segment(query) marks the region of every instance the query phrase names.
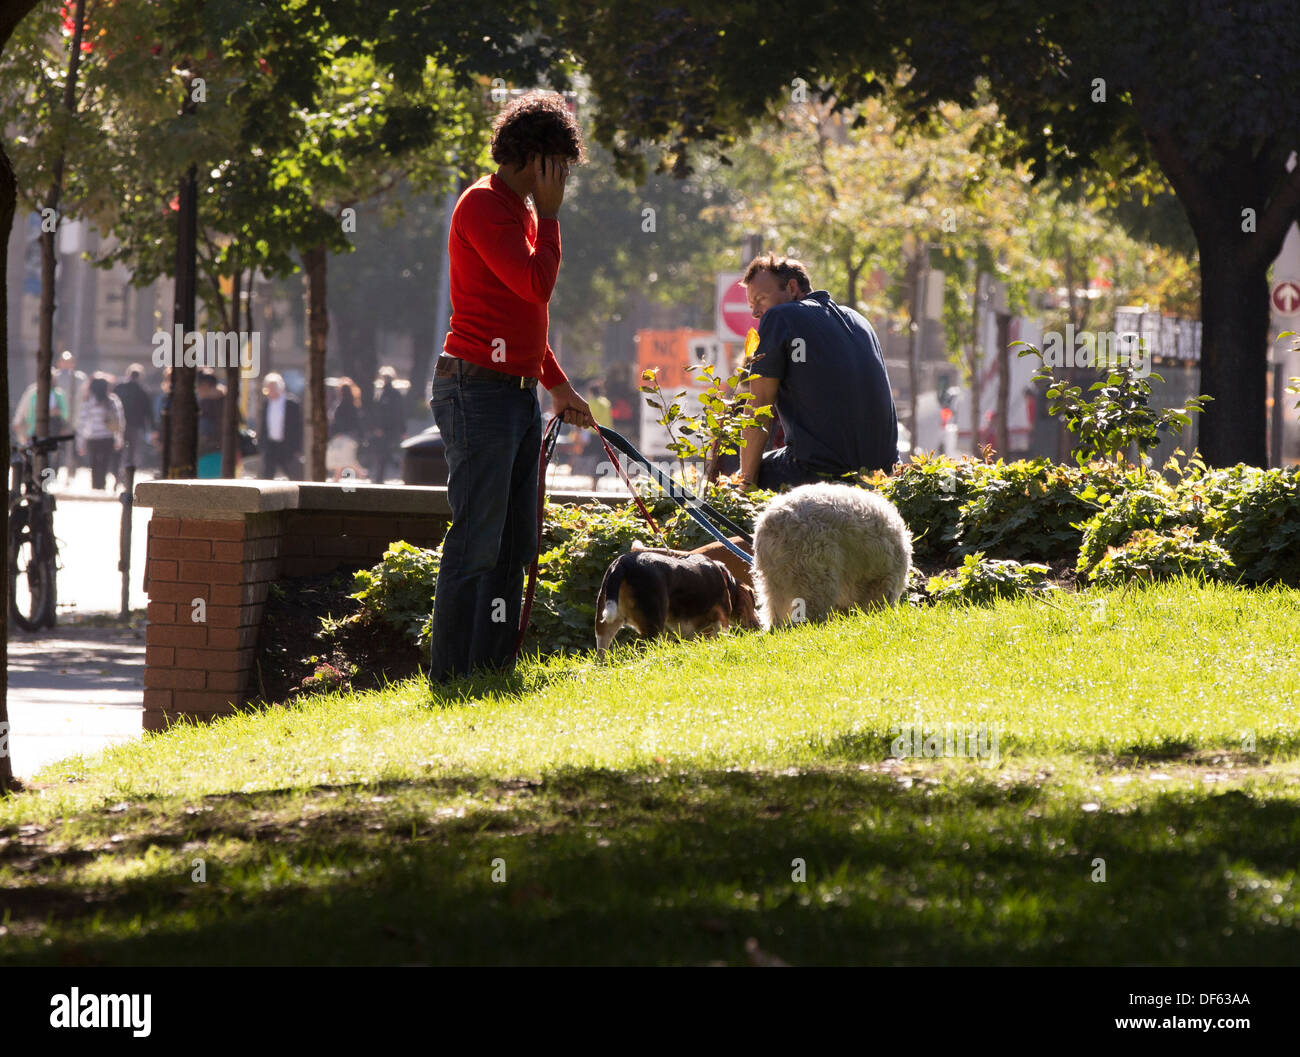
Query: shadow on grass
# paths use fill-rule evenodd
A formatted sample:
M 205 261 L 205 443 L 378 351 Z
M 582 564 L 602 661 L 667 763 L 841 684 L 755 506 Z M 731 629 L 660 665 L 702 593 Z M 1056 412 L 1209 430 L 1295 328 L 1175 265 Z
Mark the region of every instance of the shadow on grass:
M 382 963 L 522 964 L 743 962 L 747 937 L 790 963 L 1061 964 L 1296 964 L 1300 893 L 1293 886 L 1300 833 L 1300 805 L 1237 792 L 1154 795 L 1127 813 L 1092 811 L 1029 782 L 1005 784 L 974 767 L 905 787 L 896 777 L 854 770 L 780 774 L 702 771 L 627 774 L 575 768 L 535 782 L 499 782 L 468 776 L 438 780 L 222 795 L 191 804 L 142 802 L 118 813 L 84 816 L 76 853 L 44 846 L 44 835 L 5 834 L 0 863 L 22 880 L 4 893 L 9 933 L 0 964 L 337 964 Z M 199 858 L 205 862 L 206 884 L 190 879 Z M 95 881 L 71 876 L 72 867 L 94 871 Z

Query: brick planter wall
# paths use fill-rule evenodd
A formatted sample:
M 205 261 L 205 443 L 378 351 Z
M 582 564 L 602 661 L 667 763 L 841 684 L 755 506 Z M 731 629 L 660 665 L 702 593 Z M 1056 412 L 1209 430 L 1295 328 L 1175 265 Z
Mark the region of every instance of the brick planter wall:
M 183 716 L 205 721 L 234 712 L 235 706 L 258 698 L 255 662 L 268 586 L 280 579 L 330 572 L 345 565 L 374 564 L 395 539 L 430 547 L 439 544 L 450 520 L 445 488 L 257 481 L 185 481 L 143 482 L 135 488 L 135 503 L 154 509 L 148 528 L 146 660 L 143 729 L 160 730 Z M 551 501 L 623 503 L 628 497 L 606 493 L 552 493 Z

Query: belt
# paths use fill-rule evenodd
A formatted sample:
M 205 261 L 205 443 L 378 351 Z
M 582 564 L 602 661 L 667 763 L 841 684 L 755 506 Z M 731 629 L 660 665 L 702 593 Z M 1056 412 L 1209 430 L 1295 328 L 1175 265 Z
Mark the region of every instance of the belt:
M 518 376 L 482 366 L 457 357 L 441 354 L 436 362 L 435 375 L 445 377 L 459 375 L 463 377 L 478 378 L 494 381 L 520 388 L 535 388 L 538 382 L 538 378 Z

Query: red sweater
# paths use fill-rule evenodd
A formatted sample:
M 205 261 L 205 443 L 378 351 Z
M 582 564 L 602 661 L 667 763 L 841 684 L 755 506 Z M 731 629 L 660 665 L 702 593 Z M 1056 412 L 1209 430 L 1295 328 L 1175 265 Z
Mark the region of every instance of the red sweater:
M 476 364 L 517 376 L 538 377 L 547 391 L 568 381 L 548 343 L 548 302 L 562 261 L 558 219 L 539 219 L 495 172 L 476 181 L 460 196 L 452 215 L 449 237 L 451 320 L 443 351 Z

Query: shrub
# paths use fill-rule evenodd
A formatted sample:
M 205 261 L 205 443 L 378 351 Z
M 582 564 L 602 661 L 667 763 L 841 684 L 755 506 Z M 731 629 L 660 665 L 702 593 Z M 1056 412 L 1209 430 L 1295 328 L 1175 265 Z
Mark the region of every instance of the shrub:
M 1253 584 L 1279 582 L 1293 587 L 1300 586 L 1300 468 L 1263 470 L 1238 464 L 1223 470 L 1208 471 L 1199 477 L 1183 479 L 1178 490 L 1191 502 L 1203 504 L 1205 522 L 1214 539 L 1226 549 L 1243 581 Z
M 1089 576 L 1110 550 L 1124 546 L 1134 533 L 1143 530 L 1165 533 L 1181 526 L 1199 527 L 1203 521 L 1203 511 L 1190 495 L 1184 495 L 1158 475 L 1150 474 L 1143 479 L 1131 481 L 1128 489 L 1113 496 L 1102 509 L 1084 524 L 1077 565 L 1079 576 Z
M 1017 561 L 987 559 L 981 552 L 967 556 L 955 576 L 935 576 L 928 581 L 927 591 L 934 602 L 960 602 L 979 605 L 990 604 L 996 600 L 1022 596 L 1043 597 L 1055 588 L 1047 581 L 1048 568 L 1044 565 L 1035 563 L 1023 564 Z
M 1075 557 L 1082 539 L 1082 523 L 1096 512 L 1111 490 L 1124 487 L 1127 480 L 1123 472 L 1105 464 L 1095 464 L 1085 470 L 1052 463 L 1046 459 L 986 465 L 974 482 L 972 498 L 962 506 L 956 531 L 960 553 L 980 552 L 1018 561 L 1053 561 Z
M 1055 464 L 1046 459 L 988 463 L 966 457 L 960 460 L 924 455 L 901 467 L 892 478 L 878 473 L 871 483 L 895 503 L 914 536 L 914 560 L 951 565 L 970 553 L 981 552 L 1001 559 L 1050 561 L 1073 558 L 1081 542 L 1083 523 L 1116 493 L 1146 474 L 1099 463 L 1083 469 Z
M 1157 409 L 1150 405 L 1151 385 L 1148 376 L 1164 383 L 1164 378 L 1153 371 L 1143 376 L 1131 363 L 1118 362 L 1110 366 L 1101 365 L 1102 379 L 1092 384 L 1087 392 L 1098 394 L 1091 402 L 1084 399 L 1082 388 L 1053 377 L 1045 360 L 1032 380 L 1045 383 L 1050 415 L 1063 417 L 1069 431 L 1079 436 L 1074 456 L 1079 465 L 1111 459 L 1122 465 L 1131 449 L 1136 449 L 1139 464 L 1145 461 L 1147 451 L 1159 442 L 1161 433 L 1179 435 L 1184 427 L 1191 424 L 1190 414 L 1201 412 L 1205 403 L 1214 399 L 1204 395 L 1188 398 L 1184 408 Z M 1018 355 L 1043 355 L 1037 348 L 1024 342 L 1014 342 L 1026 346 Z
M 957 529 L 962 506 L 974 496 L 977 479 L 985 472 L 986 463 L 967 457 L 957 460 L 943 456 L 920 454 L 915 456 L 892 476 L 876 473 L 870 483 L 896 506 L 913 535 L 913 561 L 946 563 L 957 558 Z
M 1197 528 L 1192 525 L 1180 525 L 1163 534 L 1146 528 L 1135 531 L 1122 546 L 1110 548 L 1092 571 L 1091 582 L 1099 586 L 1113 586 L 1134 581 L 1147 583 L 1179 576 L 1190 576 L 1216 580 L 1230 580 L 1234 578 L 1233 564 L 1226 550 L 1212 540 L 1197 540 Z
M 417 547 L 404 541 L 397 541 L 390 546 L 379 563 L 370 569 L 358 571 L 354 577 L 352 598 L 360 602 L 363 616 L 375 618 L 391 626 L 404 636 L 423 648 L 429 641 L 433 595 L 438 572 L 441 549 L 431 550 Z

